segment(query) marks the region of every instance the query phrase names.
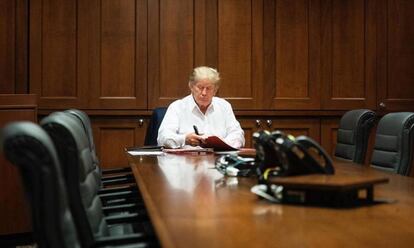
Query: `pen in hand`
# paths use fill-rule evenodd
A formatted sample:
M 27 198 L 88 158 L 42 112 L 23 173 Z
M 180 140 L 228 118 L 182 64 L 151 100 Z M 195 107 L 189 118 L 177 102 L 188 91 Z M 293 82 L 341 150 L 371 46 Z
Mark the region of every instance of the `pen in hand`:
M 198 129 L 196 125 L 193 125 L 193 128 L 196 135 L 200 136 L 199 130 Z M 203 138 L 199 140 L 203 145 L 205 142 L 204 138 Z
M 195 134 L 199 135 L 198 129 L 196 125 L 193 125 L 193 128 L 195 132 Z

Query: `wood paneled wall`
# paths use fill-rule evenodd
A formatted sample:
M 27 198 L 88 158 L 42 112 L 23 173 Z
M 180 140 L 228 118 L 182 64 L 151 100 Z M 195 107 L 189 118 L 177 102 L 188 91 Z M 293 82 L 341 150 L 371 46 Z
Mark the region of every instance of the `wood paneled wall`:
M 152 108 L 167 105 L 174 100 L 188 94 L 188 76 L 194 66 L 207 65 L 219 68 L 223 83 L 218 94 L 231 102 L 247 133 L 266 128 L 273 129 L 275 124 L 267 125 L 269 120 L 273 123 L 290 121 L 294 126 L 298 119 L 310 119 L 302 126 L 308 132 L 314 120 L 319 122 L 319 130 L 311 132 L 314 138 L 332 147 L 331 140 L 323 138 L 325 130 L 334 130 L 326 120 L 332 117 L 338 119 L 344 111 L 357 108 L 370 108 L 381 114 L 392 111 L 414 111 L 414 31 L 411 14 L 414 10 L 414 1 L 393 0 L 146 0 L 31 0 L 16 0 L 0 2 L 0 93 L 36 93 L 39 99 L 39 111 L 43 113 L 70 108 L 80 108 L 92 113 L 96 133 L 113 138 L 112 132 L 107 132 L 106 125 L 118 126 L 124 131 L 125 122 L 135 126 L 134 137 L 141 137 L 146 132 L 136 124 L 141 117 L 145 123 Z M 134 145 L 140 145 L 140 138 L 134 138 Z
M 94 109 L 145 110 L 167 105 L 174 100 L 188 94 L 188 76 L 194 66 L 203 65 L 217 67 L 223 76 L 219 95 L 229 100 L 236 110 L 344 110 L 358 108 L 369 108 L 382 111 L 410 110 L 414 96 L 414 75 L 411 69 L 414 63 L 414 31 L 410 15 L 414 9 L 414 3 L 409 1 L 373 0 L 202 0 L 136 0 L 48 1 L 32 0 L 30 6 L 30 91 L 39 95 L 41 109 L 57 109 L 71 107 Z

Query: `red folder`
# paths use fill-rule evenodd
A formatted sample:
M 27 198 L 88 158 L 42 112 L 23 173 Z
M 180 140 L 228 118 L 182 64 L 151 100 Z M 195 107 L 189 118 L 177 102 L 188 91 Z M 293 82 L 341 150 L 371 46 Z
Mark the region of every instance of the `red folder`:
M 202 147 L 209 148 L 213 148 L 215 152 L 216 151 L 234 151 L 238 150 L 238 149 L 231 146 L 224 142 L 223 140 L 216 136 L 209 136 L 209 137 L 205 139 L 205 143 L 201 144 Z

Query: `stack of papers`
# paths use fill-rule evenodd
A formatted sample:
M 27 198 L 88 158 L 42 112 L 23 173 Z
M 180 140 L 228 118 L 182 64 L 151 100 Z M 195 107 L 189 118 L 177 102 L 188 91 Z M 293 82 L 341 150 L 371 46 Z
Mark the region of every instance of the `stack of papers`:
M 134 156 L 143 155 L 163 155 L 163 147 L 161 146 L 145 146 L 141 147 L 134 147 L 126 148 L 126 150 L 129 154 Z
M 182 148 L 172 149 L 163 149 L 164 152 L 169 153 L 181 154 L 184 153 L 212 153 L 215 151 L 211 148 L 203 148 L 198 146 L 194 147 L 190 146 L 186 146 Z
M 139 151 L 126 151 L 131 155 L 135 156 L 142 155 L 163 155 L 163 151 L 148 151 L 143 150 Z

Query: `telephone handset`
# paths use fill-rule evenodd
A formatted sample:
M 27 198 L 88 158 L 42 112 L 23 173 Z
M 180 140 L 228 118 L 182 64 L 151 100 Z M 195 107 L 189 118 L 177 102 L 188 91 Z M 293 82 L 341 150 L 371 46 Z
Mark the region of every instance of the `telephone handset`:
M 278 152 L 278 147 L 275 143 L 275 139 L 269 131 L 265 130 L 257 132 L 253 133 L 254 146 L 256 150 L 256 154 L 257 172 L 258 175 L 262 175 L 267 169 L 272 168 L 276 168 L 280 167 L 282 158 L 280 152 Z
M 305 136 L 300 136 L 296 137 L 296 142 L 300 145 L 304 147 L 309 155 L 310 155 L 317 165 L 320 166 L 320 171 L 325 174 L 334 174 L 334 169 L 332 160 L 325 150 L 315 141 L 309 137 Z
M 329 174 L 333 174 L 334 170 L 331 160 L 325 151 L 315 141 L 308 137 L 302 136 L 295 138 L 280 131 L 275 131 L 271 133 L 267 131 L 260 131 L 253 135 L 257 155 L 256 159 L 258 163 L 258 174 L 262 175 L 268 172 L 265 171 L 271 171 L 270 175 L 279 176 L 285 176 L 307 174 L 318 173 Z M 266 176 L 261 178 L 266 180 L 268 175 L 264 175 Z

